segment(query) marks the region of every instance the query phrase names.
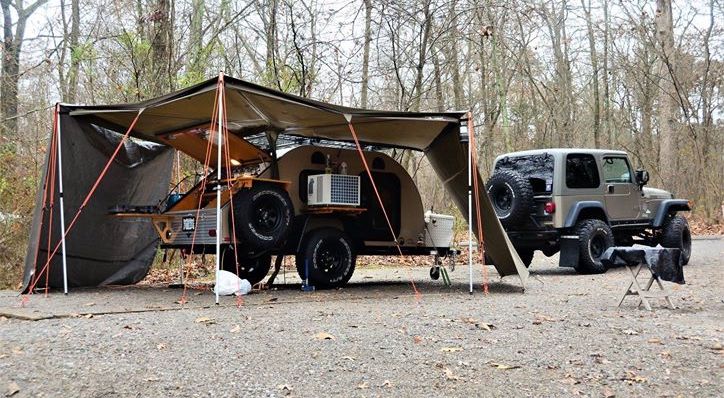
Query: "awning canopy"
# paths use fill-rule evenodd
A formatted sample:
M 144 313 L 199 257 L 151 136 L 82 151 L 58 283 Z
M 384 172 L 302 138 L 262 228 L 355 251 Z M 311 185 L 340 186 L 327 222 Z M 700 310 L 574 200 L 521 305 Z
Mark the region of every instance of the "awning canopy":
M 436 137 L 451 123 L 459 123 L 465 112 L 422 113 L 416 112 L 377 111 L 352 108 L 325 103 L 281 92 L 230 77 L 224 77 L 228 130 L 242 137 L 264 131 L 271 131 L 304 137 L 352 142 L 347 126 L 345 115 L 351 116 L 361 142 L 374 145 L 415 149 L 423 151 L 428 148 Z M 163 137 L 169 134 L 208 124 L 213 117 L 218 79 L 214 78 L 172 94 L 139 103 L 95 106 L 72 105 L 70 115 L 90 117 L 118 126 L 129 126 L 139 109 L 145 109 L 132 134 L 134 137 L 156 142 L 164 142 Z
M 205 133 L 214 118 L 218 88 L 223 80 L 227 128 L 233 134 L 228 141 L 231 158 L 243 162 L 274 156 L 249 143 L 245 138 L 262 133 L 279 134 L 334 141 L 354 142 L 348 123 L 350 119 L 360 143 L 379 147 L 408 148 L 424 152 L 440 180 L 466 219 L 470 202 L 468 186 L 468 143 L 461 140 L 460 123 L 466 112 L 421 113 L 365 110 L 329 104 L 281 92 L 223 75 L 168 95 L 133 104 L 99 105 L 60 105 L 58 119 L 59 154 L 64 153 L 60 166 L 67 174 L 64 209 L 69 214 L 81 213 L 84 195 L 91 190 L 98 176 L 108 172 L 72 233 L 67 236 L 68 280 L 71 286 L 94 286 L 108 284 L 132 284 L 143 278 L 152 264 L 158 240 L 151 226 L 107 217 L 107 209 L 117 203 L 154 203 L 166 197 L 173 162 L 169 145 L 199 160 L 204 159 L 208 142 Z M 483 189 L 479 194 L 486 251 L 501 276 L 518 274 L 524 284 L 528 274 L 497 218 L 486 193 Z M 60 241 L 58 213 L 51 213 L 53 227 L 50 232 L 44 215 L 43 176 L 38 192 L 25 266 L 24 289 L 39 268 L 43 268 L 50 244 Z M 60 256 L 53 255 L 47 262 L 51 265 L 48 278 L 52 287 L 62 285 Z M 131 136 L 165 146 L 129 141 L 119 145 L 120 138 L 135 121 Z M 121 150 L 114 162 L 108 162 L 115 146 Z M 50 194 L 61 196 L 57 186 L 51 185 Z M 482 181 L 477 170 L 473 175 L 482 187 Z M 216 152 L 215 143 L 210 144 L 211 153 Z M 45 173 L 51 163 L 47 157 Z

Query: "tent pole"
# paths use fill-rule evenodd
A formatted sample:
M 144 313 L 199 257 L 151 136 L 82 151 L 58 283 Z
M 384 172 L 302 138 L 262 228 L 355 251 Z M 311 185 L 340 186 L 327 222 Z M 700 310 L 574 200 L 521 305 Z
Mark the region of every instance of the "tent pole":
M 216 198 L 216 240 L 215 279 L 215 303 L 219 305 L 219 292 L 218 285 L 220 269 L 221 245 L 222 224 L 221 221 L 221 206 L 222 154 L 222 148 L 223 118 L 223 99 L 224 93 L 223 72 L 219 74 L 218 112 L 217 137 L 217 185 L 216 189 L 217 193 Z
M 66 233 L 64 210 L 63 169 L 62 154 L 61 146 L 62 148 L 60 114 L 60 105 L 56 103 L 56 111 L 57 115 L 56 120 L 57 126 L 57 141 L 58 173 L 60 217 L 61 231 L 61 249 L 63 278 L 64 294 L 68 295 L 67 265 L 66 250 L 66 241 L 65 237 Z
M 471 132 L 469 128 L 466 128 L 468 136 L 468 212 L 468 255 L 469 277 L 469 293 L 473 295 L 473 266 L 472 241 L 473 237 L 472 224 L 472 149 L 470 136 Z M 473 116 L 468 112 L 468 118 Z

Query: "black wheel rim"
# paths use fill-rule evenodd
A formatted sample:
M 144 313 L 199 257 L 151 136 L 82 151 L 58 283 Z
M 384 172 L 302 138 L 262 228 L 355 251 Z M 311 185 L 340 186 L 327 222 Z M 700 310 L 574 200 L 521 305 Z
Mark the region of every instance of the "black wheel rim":
M 326 274 L 336 275 L 343 271 L 347 261 L 348 253 L 347 248 L 340 240 L 324 240 L 318 247 L 316 255 L 316 267 Z
M 597 234 L 592 237 L 590 244 L 590 252 L 591 256 L 594 261 L 598 261 L 603 254 L 607 248 L 606 240 L 604 236 L 600 234 Z
M 512 206 L 513 199 L 513 195 L 510 189 L 506 186 L 502 186 L 497 188 L 494 192 L 493 197 L 493 202 L 497 210 L 501 213 L 505 213 L 509 212 Z
M 256 201 L 255 206 L 254 216 L 252 219 L 252 223 L 256 231 L 264 235 L 268 235 L 274 232 L 281 225 L 283 211 L 282 206 L 275 200 L 265 200 L 261 199 Z

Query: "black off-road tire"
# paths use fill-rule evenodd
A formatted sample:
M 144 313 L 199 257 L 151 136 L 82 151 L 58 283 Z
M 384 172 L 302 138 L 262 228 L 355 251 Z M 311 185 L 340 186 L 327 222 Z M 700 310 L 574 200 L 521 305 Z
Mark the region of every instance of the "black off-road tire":
M 600 260 L 601 255 L 610 247 L 614 246 L 614 237 L 611 229 L 604 221 L 596 219 L 587 219 L 579 221 L 576 225 L 575 231 L 579 238 L 579 261 L 575 268 L 578 273 L 591 274 L 605 273 L 608 269 Z
M 233 200 L 233 213 L 236 236 L 250 251 L 265 251 L 280 246 L 286 238 L 291 226 L 293 217 L 293 205 L 288 193 L 282 187 L 271 184 L 255 184 L 249 189 L 243 189 L 235 194 Z
M 333 228 L 320 228 L 309 233 L 304 240 L 300 251 L 296 257 L 296 266 L 298 274 L 302 280 L 306 279 L 305 264 L 308 264 L 309 283 L 317 288 L 336 288 L 344 286 L 352 276 L 355 268 L 356 256 L 352 241 L 343 231 Z
M 263 254 L 257 257 L 249 257 L 239 254 L 238 259 L 239 264 L 238 275 L 241 279 L 245 279 L 249 281 L 252 286 L 262 281 L 266 276 L 271 268 L 271 254 Z M 237 269 L 233 246 L 229 246 L 222 251 L 221 268 L 226 271 L 237 274 Z
M 677 248 L 681 250 L 681 261 L 683 265 L 688 264 L 691 254 L 691 234 L 687 220 L 682 215 L 675 215 L 667 219 L 661 231 L 661 246 L 668 248 Z
M 486 189 L 496 214 L 504 227 L 508 228 L 517 226 L 523 224 L 529 220 L 534 203 L 534 196 L 533 189 L 528 179 L 516 172 L 511 170 L 501 170 L 494 173 L 486 183 Z

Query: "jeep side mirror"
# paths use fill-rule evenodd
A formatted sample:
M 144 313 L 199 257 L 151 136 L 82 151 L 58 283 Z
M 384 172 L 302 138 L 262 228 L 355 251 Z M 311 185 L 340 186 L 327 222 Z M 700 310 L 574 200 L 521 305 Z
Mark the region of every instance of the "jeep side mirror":
M 642 187 L 648 183 L 650 177 L 648 171 L 641 169 L 637 170 L 636 170 L 635 174 L 638 185 Z

